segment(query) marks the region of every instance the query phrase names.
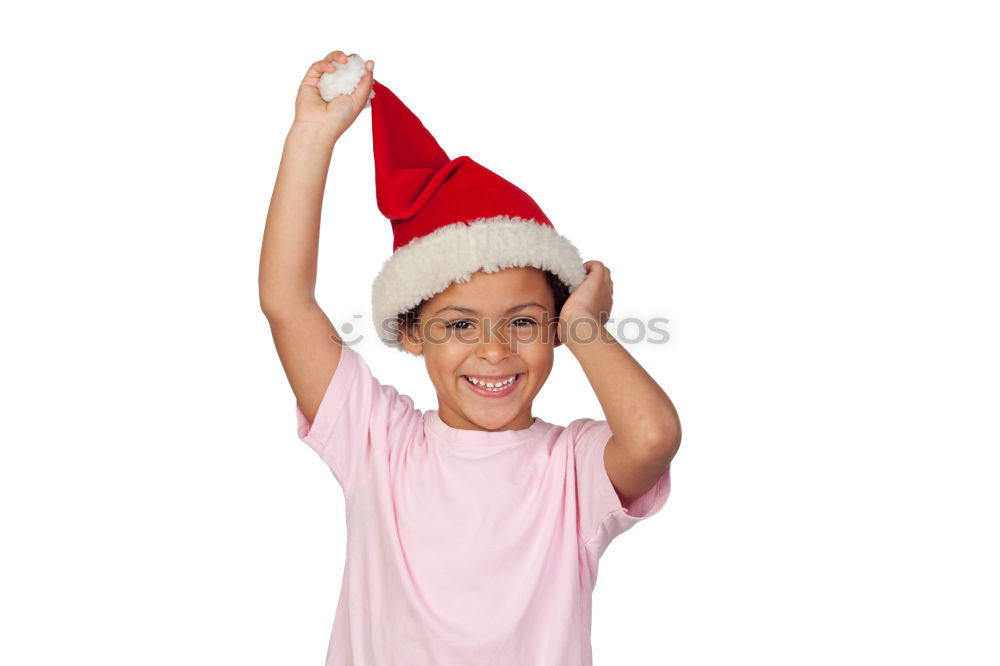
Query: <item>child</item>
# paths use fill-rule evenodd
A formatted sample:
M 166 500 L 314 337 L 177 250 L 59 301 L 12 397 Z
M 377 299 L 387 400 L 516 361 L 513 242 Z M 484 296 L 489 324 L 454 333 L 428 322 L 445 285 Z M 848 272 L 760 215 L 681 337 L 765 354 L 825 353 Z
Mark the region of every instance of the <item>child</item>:
M 336 50 L 311 66 L 299 89 L 295 119 L 287 137 L 264 232 L 259 283 L 261 303 L 296 400 L 298 435 L 328 464 L 345 493 L 348 534 L 346 564 L 326 665 L 389 666 L 590 666 L 591 600 L 600 558 L 612 539 L 662 508 L 670 489 L 669 465 L 679 446 L 681 428 L 671 400 L 604 327 L 613 301 L 609 269 L 596 260 L 582 263 L 576 249 L 559 234 L 527 194 L 465 156 L 450 160 L 416 116 L 386 87 L 374 81 L 372 60 L 354 91 L 324 102 L 316 88 L 321 76 L 347 66 L 347 56 Z M 373 286 L 373 310 L 379 337 L 388 345 L 422 358 L 438 395 L 438 410 L 420 411 L 409 397 L 375 379 L 360 353 L 345 344 L 314 298 L 321 202 L 333 146 L 369 102 L 371 106 L 378 207 L 393 222 L 394 248 Z M 532 416 L 532 403 L 552 370 L 555 346 L 565 345 L 581 365 L 602 406 L 607 421 L 582 418 L 562 427 Z

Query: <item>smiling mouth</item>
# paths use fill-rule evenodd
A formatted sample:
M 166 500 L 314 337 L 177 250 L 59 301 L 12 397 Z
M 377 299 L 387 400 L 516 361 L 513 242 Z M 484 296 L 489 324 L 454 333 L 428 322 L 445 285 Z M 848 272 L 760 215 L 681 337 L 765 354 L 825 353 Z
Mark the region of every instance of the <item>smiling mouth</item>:
M 519 373 L 510 378 L 506 381 L 497 382 L 491 387 L 486 384 L 490 382 L 477 381 L 478 383 L 472 381 L 469 376 L 464 375 L 462 376 L 465 382 L 472 390 L 481 395 L 492 397 L 499 397 L 510 393 L 519 384 L 520 380 L 524 373 Z

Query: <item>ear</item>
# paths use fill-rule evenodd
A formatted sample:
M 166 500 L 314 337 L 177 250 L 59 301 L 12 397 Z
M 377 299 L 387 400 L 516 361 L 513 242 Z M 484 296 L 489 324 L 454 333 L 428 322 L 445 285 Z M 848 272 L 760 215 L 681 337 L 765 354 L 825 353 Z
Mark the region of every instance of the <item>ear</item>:
M 558 330 L 558 321 L 554 319 L 551 323 L 551 327 L 553 338 L 553 348 L 557 348 L 563 344 L 559 336 Z
M 408 326 L 400 329 L 400 342 L 405 349 L 412 354 L 419 356 L 422 355 L 423 342 L 416 334 L 418 326 Z

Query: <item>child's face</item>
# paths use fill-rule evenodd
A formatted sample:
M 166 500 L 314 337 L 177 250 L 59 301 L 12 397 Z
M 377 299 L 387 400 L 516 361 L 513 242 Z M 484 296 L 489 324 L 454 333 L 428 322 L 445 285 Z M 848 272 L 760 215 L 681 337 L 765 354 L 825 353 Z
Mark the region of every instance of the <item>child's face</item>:
M 551 371 L 557 339 L 553 295 L 541 270 L 534 268 L 510 268 L 493 273 L 477 272 L 465 283 L 454 283 L 425 303 L 418 314 L 420 319 L 415 329 L 402 337 L 402 344 L 413 354 L 422 354 L 439 399 L 439 416 L 447 425 L 461 429 L 494 431 L 526 428 L 532 426 L 531 404 Z M 476 387 L 468 380 L 469 376 L 496 382 L 516 375 L 515 384 L 496 393 Z

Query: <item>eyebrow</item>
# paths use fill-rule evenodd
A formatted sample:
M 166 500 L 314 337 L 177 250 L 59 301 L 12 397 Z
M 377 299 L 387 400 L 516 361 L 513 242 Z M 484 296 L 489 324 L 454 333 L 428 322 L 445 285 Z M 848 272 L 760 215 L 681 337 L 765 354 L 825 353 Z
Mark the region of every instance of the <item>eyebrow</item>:
M 436 315 L 447 310 L 453 310 L 474 315 L 478 315 L 479 313 L 473 309 L 455 305 L 449 305 L 439 310 L 434 314 Z M 527 302 L 511 307 L 506 314 L 532 306 L 536 306 L 544 310 L 546 307 L 536 302 Z

